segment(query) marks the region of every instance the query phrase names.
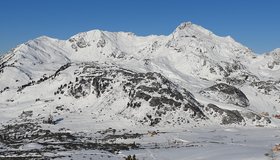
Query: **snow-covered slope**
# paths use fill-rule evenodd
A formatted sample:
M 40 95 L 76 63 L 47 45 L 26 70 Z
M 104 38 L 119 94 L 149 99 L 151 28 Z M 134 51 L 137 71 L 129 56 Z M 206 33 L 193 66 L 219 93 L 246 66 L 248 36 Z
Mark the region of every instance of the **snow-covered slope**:
M 73 135 L 63 132 L 70 131 L 77 134 L 82 132 L 91 137 L 94 132 L 100 131 L 104 136 L 108 133 L 126 128 L 137 130 L 141 127 L 148 130 L 152 128 L 163 129 L 205 126 L 235 125 L 240 126 L 280 126 L 277 117 L 280 111 L 280 80 L 280 64 L 280 50 L 278 49 L 263 55 L 257 55 L 248 48 L 228 37 L 221 37 L 200 26 L 187 22 L 179 25 L 170 35 L 164 36 L 153 35 L 145 37 L 137 36 L 132 33 L 122 32 L 110 32 L 98 30 L 94 30 L 77 34 L 66 40 L 59 40 L 43 36 L 20 45 L 0 58 L 0 118 L 4 128 L 0 132 L 4 137 L 0 135 L 0 142 L 9 145 L 6 136 L 27 133 L 27 138 L 21 137 L 22 143 L 31 140 L 35 137 L 38 141 L 43 139 L 47 149 L 51 140 L 65 142 L 73 139 Z M 63 131 L 62 136 L 66 139 L 57 136 L 57 131 Z M 108 148 L 95 143 L 95 147 Z M 53 133 L 46 137 L 44 132 Z M 38 134 L 43 134 L 42 139 L 38 138 Z M 136 144 L 128 144 L 133 147 Z M 43 130 L 38 130 L 41 126 Z

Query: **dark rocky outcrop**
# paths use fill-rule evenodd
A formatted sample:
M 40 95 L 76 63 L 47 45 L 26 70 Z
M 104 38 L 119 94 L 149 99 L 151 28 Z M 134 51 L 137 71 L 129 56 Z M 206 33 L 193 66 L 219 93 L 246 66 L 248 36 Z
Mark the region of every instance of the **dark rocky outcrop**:
M 246 96 L 242 91 L 235 87 L 224 83 L 220 83 L 200 91 L 200 94 L 204 95 L 204 96 L 220 102 L 237 105 L 242 107 L 246 107 L 249 106 L 249 101 Z
M 79 64 L 80 72 L 76 72 L 77 77 L 67 84 L 62 84 L 54 94 L 61 94 L 65 96 L 72 96 L 78 99 L 80 98 L 84 98 L 92 94 L 99 98 L 109 94 L 114 94 L 114 98 L 119 96 L 117 94 L 125 95 L 129 100 L 125 103 L 128 110 L 129 109 L 136 109 L 142 107 L 142 104 L 149 105 L 152 112 L 145 116 L 146 119 L 142 119 L 140 123 L 145 123 L 153 126 L 161 122 L 164 116 L 166 116 L 172 112 L 184 112 L 190 116 L 181 117 L 186 123 L 190 119 L 207 119 L 201 110 L 204 107 L 197 102 L 192 94 L 183 88 L 179 87 L 160 74 L 155 72 L 141 73 L 135 72 L 115 66 L 103 66 L 92 63 L 88 63 L 86 64 Z M 121 88 L 122 92 L 113 92 L 115 89 L 120 90 Z
M 241 113 L 244 118 L 251 120 L 251 121 L 256 123 L 257 125 L 258 123 L 265 124 L 270 124 L 271 122 L 271 120 L 267 117 L 265 117 L 256 113 L 251 112 L 247 111 L 248 112 L 243 112 Z
M 241 124 L 245 121 L 243 117 L 240 113 L 239 111 L 235 110 L 229 110 L 220 108 L 217 106 L 213 104 L 208 104 L 204 109 L 208 116 L 209 115 L 210 115 L 214 117 L 221 116 L 222 118 L 220 124 L 224 125 L 233 124 Z
M 275 92 L 276 92 L 280 90 L 280 81 L 275 81 L 270 80 L 266 81 L 260 81 L 252 82 L 250 85 L 258 89 L 258 91 L 264 94 L 270 95 L 269 94 L 274 91 Z

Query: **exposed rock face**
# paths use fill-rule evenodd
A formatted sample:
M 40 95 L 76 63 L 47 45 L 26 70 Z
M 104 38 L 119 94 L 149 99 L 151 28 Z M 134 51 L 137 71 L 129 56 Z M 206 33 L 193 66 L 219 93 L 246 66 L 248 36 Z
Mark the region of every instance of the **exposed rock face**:
M 260 115 L 259 114 L 248 111 L 244 112 L 241 112 L 241 113 L 245 120 L 246 119 L 247 119 L 254 123 L 259 125 L 259 124 L 263 125 L 270 124 L 271 122 L 270 118 Z
M 223 125 L 234 124 L 244 124 L 245 121 L 243 117 L 240 113 L 239 111 L 235 110 L 230 110 L 222 109 L 217 106 L 213 104 L 208 104 L 204 109 L 207 114 L 207 115 L 215 117 L 221 117 L 221 122 L 219 123 Z
M 190 119 L 195 121 L 208 119 L 207 118 L 202 111 L 203 105 L 196 101 L 192 94 L 185 89 L 179 87 L 160 74 L 152 72 L 144 73 L 139 73 L 135 72 L 115 66 L 104 66 L 93 63 L 89 63 L 85 64 L 78 64 L 79 68 L 75 73 L 76 77 L 67 84 L 62 84 L 54 94 L 57 95 L 72 96 L 77 99 L 84 98 L 92 94 L 96 96 L 96 98 L 101 98 L 105 101 L 110 101 L 105 97 L 115 90 L 119 90 L 119 93 L 110 94 L 115 97 L 123 96 L 128 98 L 122 102 L 126 105 L 126 109 L 121 114 L 131 117 L 129 110 L 141 110 L 142 107 L 148 105 L 148 109 L 139 114 L 140 116 L 136 121 L 153 126 L 161 122 L 164 123 L 178 124 L 190 123 Z
M 240 90 L 233 86 L 223 83 L 220 83 L 200 91 L 200 95 L 201 94 L 212 99 L 220 102 L 232 104 L 237 105 L 242 107 L 246 107 L 249 106 L 249 101 L 244 93 Z
M 250 85 L 257 88 L 260 93 L 261 91 L 261 93 L 269 95 L 272 92 L 279 92 L 280 88 L 280 81 L 274 81 L 268 80 L 270 81 L 262 81 L 252 82 Z
M 217 120 L 221 120 L 218 122 L 222 125 L 227 125 L 234 124 L 241 125 L 245 125 L 249 122 L 250 123 L 254 123 L 257 125 L 266 125 L 271 123 L 271 119 L 262 115 L 257 114 L 250 111 L 243 111 L 233 110 L 223 109 L 213 104 L 207 104 L 209 105 L 205 106 L 203 110 L 206 116 L 207 116 L 211 119 Z

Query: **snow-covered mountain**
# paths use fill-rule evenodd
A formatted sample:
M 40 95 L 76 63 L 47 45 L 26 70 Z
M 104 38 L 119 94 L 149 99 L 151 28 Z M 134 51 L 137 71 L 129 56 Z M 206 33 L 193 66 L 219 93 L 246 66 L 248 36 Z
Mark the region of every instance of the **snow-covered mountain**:
M 38 113 L 42 114 L 39 108 L 47 105 L 46 112 L 50 113 L 52 109 L 58 105 L 73 104 L 78 100 L 82 102 L 95 111 L 97 106 L 103 108 L 108 100 L 117 99 L 121 101 L 114 105 L 106 104 L 106 110 L 114 110 L 116 116 L 127 107 L 126 103 L 134 101 L 135 97 L 131 100 L 119 90 L 130 92 L 142 87 L 142 94 L 153 93 L 156 98 L 171 96 L 168 100 L 175 100 L 170 94 L 173 89 L 167 86 L 168 93 L 163 94 L 160 89 L 164 84 L 163 80 L 156 77 L 164 77 L 171 85 L 184 89 L 179 94 L 184 98 L 191 97 L 201 106 L 196 110 L 202 110 L 209 102 L 225 109 L 244 110 L 244 106 L 256 114 L 267 111 L 270 115 L 277 114 L 279 103 L 279 78 L 279 49 L 263 55 L 257 55 L 247 48 L 229 37 L 220 37 L 200 26 L 187 22 L 178 26 L 173 33 L 167 36 L 155 36 L 139 37 L 132 33 L 120 32 L 111 32 L 96 30 L 80 33 L 67 40 L 59 40 L 43 36 L 20 45 L 1 58 L 0 88 L 1 92 L 1 105 L 16 109 L 19 113 L 26 109 L 22 104 L 33 106 L 36 99 L 48 99 L 48 102 L 41 102 L 36 109 Z M 152 99 L 147 98 L 146 103 L 142 102 L 141 106 L 127 110 L 127 115 L 121 117 L 131 120 L 134 112 L 138 112 L 139 116 L 145 117 L 151 108 Z M 101 77 L 108 79 L 106 85 L 112 87 L 108 89 L 109 97 L 97 95 L 91 91 L 94 86 L 93 81 L 98 77 L 97 83 L 105 83 L 99 82 Z M 238 92 L 232 93 L 224 92 L 219 88 L 211 91 L 213 85 L 227 83 L 225 87 L 230 90 L 233 86 Z M 133 77 L 142 79 L 131 84 L 129 91 L 121 89 L 128 86 L 123 82 Z M 238 94 L 239 92 L 246 97 L 246 102 L 238 103 L 238 95 L 230 98 L 230 94 Z M 77 88 L 81 90 L 88 90 L 82 95 L 70 94 Z M 87 97 L 95 94 L 96 97 L 90 101 Z M 63 93 L 59 96 L 54 94 L 58 90 Z M 149 81 L 145 74 L 153 75 Z M 86 106 L 80 105 L 75 105 L 78 109 Z M 179 101 L 182 106 L 188 103 Z M 4 106 L 0 109 L 9 111 Z M 16 115 L 6 114 L 11 118 Z M 166 100 L 156 100 L 161 103 Z M 186 92 L 190 96 L 182 95 Z M 174 114 L 181 113 L 175 110 Z M 167 117 L 174 118 L 173 114 Z M 167 107 L 173 106 L 167 103 Z M 205 91 L 207 87 L 207 97 Z M 157 108 L 166 106 L 162 105 Z
M 75 132 L 91 132 L 97 129 L 135 127 L 164 127 L 169 126 L 178 127 L 183 126 L 240 125 L 251 126 L 258 125 L 273 126 L 279 123 L 274 117 L 280 110 L 280 73 L 280 50 L 278 49 L 263 55 L 257 55 L 247 48 L 230 37 L 221 37 L 200 26 L 187 22 L 179 25 L 170 35 L 164 36 L 153 35 L 145 37 L 137 36 L 133 33 L 121 32 L 110 32 L 98 30 L 94 30 L 77 34 L 67 40 L 59 40 L 43 36 L 20 45 L 0 58 L 0 102 L 1 120 L 4 124 L 14 122 L 20 122 L 28 120 L 43 125 L 50 116 L 55 125 L 48 126 L 52 131 L 63 127 Z

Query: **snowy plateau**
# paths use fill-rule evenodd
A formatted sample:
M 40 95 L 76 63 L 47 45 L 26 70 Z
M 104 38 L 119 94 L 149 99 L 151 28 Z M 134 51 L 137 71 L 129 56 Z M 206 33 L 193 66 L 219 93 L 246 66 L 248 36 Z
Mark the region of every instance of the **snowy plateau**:
M 0 159 L 86 159 L 95 160 L 99 159 L 112 160 L 222 160 L 226 159 L 247 160 L 277 160 L 280 156 L 280 49 L 259 55 L 230 37 L 221 37 L 200 26 L 188 22 L 180 24 L 170 35 L 160 35 L 140 36 L 127 32 L 110 32 L 98 30 L 94 30 L 77 34 L 67 40 L 60 40 L 44 36 L 29 41 L 16 47 L 0 58 Z

